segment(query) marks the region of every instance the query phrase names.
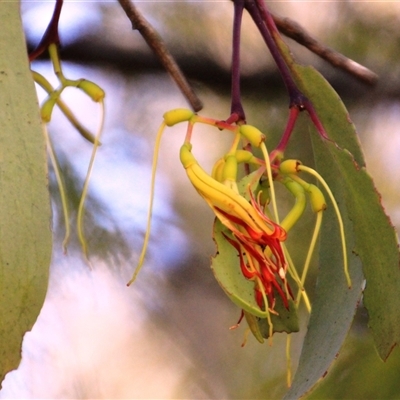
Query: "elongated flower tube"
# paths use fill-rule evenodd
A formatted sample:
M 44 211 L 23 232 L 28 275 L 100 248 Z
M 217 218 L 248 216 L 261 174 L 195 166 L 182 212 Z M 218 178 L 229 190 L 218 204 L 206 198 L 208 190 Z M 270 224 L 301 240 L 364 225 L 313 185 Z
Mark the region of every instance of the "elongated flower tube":
M 275 298 L 276 294 L 282 297 L 284 305 L 288 308 L 288 299 L 291 295 L 286 279 L 287 267 L 281 243 L 286 239 L 286 231 L 280 226 L 268 218 L 264 213 L 249 189 L 250 201 L 241 196 L 238 191 L 221 183 L 214 179 L 202 169 L 191 152 L 191 144 L 186 142 L 181 148 L 180 159 L 191 182 L 197 191 L 205 200 L 220 221 L 231 232 L 230 236 L 224 235 L 226 239 L 238 252 L 241 271 L 244 277 L 255 282 L 255 295 L 259 310 L 253 311 L 257 316 L 267 318 L 270 312 L 274 313 Z

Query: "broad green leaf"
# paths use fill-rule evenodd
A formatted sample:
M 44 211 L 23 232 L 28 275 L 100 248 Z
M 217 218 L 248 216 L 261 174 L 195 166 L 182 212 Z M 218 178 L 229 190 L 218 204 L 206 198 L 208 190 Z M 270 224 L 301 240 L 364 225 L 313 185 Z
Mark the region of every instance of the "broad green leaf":
M 25 332 L 31 329 L 36 320 L 41 308 L 46 294 L 51 253 L 51 213 L 47 183 L 47 173 L 45 143 L 40 120 L 35 90 L 27 59 L 26 48 L 19 12 L 19 1 L 1 1 L 0 2 L 0 109 L 0 301 L 0 383 L 6 373 L 18 367 L 21 357 L 21 344 Z
M 323 140 L 313 131 L 312 137 L 317 171 L 324 177 L 335 196 L 345 222 L 346 240 L 348 248 L 353 289 L 346 289 L 341 275 L 340 245 L 334 216 L 331 210 L 325 211 L 325 219 L 321 234 L 320 255 L 320 273 L 317 286 L 317 292 L 298 368 L 293 385 L 285 398 L 297 398 L 311 388 L 318 379 L 322 377 L 335 357 L 348 330 L 358 301 L 363 277 L 360 265 L 368 283 L 363 296 L 370 316 L 369 322 L 378 351 L 383 359 L 387 357 L 391 349 L 399 341 L 400 322 L 398 294 L 400 290 L 399 256 L 396 238 L 393 228 L 383 210 L 372 180 L 365 170 L 363 156 L 359 147 L 354 126 L 351 122 L 347 112 L 339 97 L 321 75 L 311 67 L 303 67 L 292 63 L 291 68 L 301 89 L 312 102 L 329 136 L 334 142 Z
M 344 195 L 349 217 L 353 224 L 355 236 L 355 244 L 352 251 L 360 257 L 366 282 L 366 286 L 363 295 L 363 301 L 369 316 L 368 325 L 371 330 L 378 353 L 382 359 L 386 360 L 394 346 L 400 342 L 400 315 L 398 311 L 400 307 L 400 282 L 399 255 L 397 245 L 397 239 L 394 229 L 382 208 L 379 195 L 375 189 L 372 179 L 364 168 L 359 169 L 353 158 L 348 152 L 337 149 L 333 143 L 319 143 L 314 145 L 318 153 L 323 154 L 322 146 L 325 146 L 325 153 L 330 152 L 330 156 L 334 159 L 338 166 L 338 171 L 341 178 L 340 183 L 345 189 Z
M 352 224 L 348 217 L 345 205 L 343 189 L 341 185 L 341 181 L 337 179 L 338 173 L 335 164 L 321 170 L 317 159 L 316 168 L 321 174 L 329 185 L 338 203 L 344 223 L 345 229 L 350 274 L 352 281 L 352 289 L 348 288 L 343 269 L 342 247 L 338 222 L 332 206 L 328 200 L 328 208 L 324 213 L 320 235 L 319 258 L 319 274 L 307 333 L 305 337 L 297 370 L 291 387 L 284 399 L 297 399 L 311 389 L 326 372 L 336 357 L 350 328 L 361 293 L 363 278 L 360 259 L 350 251 L 354 245 L 354 237 L 352 231 Z M 321 161 L 327 165 L 326 160 Z
M 330 169 L 332 162 L 337 166 L 338 172 L 336 178 L 344 189 L 345 199 L 349 217 L 353 223 L 355 238 L 355 245 L 352 249 L 361 259 L 366 282 L 363 299 L 369 315 L 369 323 L 379 355 L 384 360 L 388 357 L 393 347 L 400 342 L 400 315 L 398 311 L 400 307 L 400 274 L 399 251 L 396 233 L 381 204 L 380 197 L 370 176 L 365 169 L 365 165 L 359 150 L 355 146 L 357 142 L 355 130 L 344 107 L 338 101 L 338 97 L 325 80 L 313 68 L 298 68 L 304 77 L 302 82 L 306 82 L 305 93 L 312 100 L 329 136 L 338 146 L 328 141 L 314 141 L 314 150 L 318 163 L 318 168 Z

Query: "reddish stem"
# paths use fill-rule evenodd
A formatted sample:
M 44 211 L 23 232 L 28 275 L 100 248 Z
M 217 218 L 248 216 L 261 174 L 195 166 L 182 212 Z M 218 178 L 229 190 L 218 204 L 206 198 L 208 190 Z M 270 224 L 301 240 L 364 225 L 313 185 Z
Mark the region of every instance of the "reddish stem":
M 252 0 L 245 0 L 249 5 L 246 9 L 248 10 L 259 29 L 280 71 L 288 91 L 290 98 L 290 112 L 288 124 L 275 152 L 283 152 L 290 138 L 296 120 L 300 111 L 307 110 L 308 113 L 319 134 L 325 139 L 329 139 L 327 134 L 311 102 L 300 90 L 297 86 L 284 59 L 276 42 L 276 37 L 280 36 L 279 32 L 272 16 L 268 10 L 263 0 L 255 0 L 255 4 Z
M 52 17 L 46 30 L 40 42 L 36 48 L 29 55 L 29 61 L 31 62 L 41 55 L 49 46 L 51 44 L 59 44 L 60 42 L 58 30 L 59 20 L 63 4 L 63 0 L 56 0 L 56 2 Z
M 279 70 L 290 97 L 289 107 L 298 107 L 301 109 L 306 98 L 298 88 L 291 75 L 288 67 L 279 49 L 272 36 L 268 26 L 265 20 L 265 14 L 269 12 L 265 9 L 263 13 L 260 10 L 258 4 L 252 0 L 245 0 L 245 8 L 249 13 L 260 32 Z
M 296 107 L 292 107 L 289 111 L 289 118 L 284 132 L 281 138 L 279 143 L 274 151 L 280 153 L 284 153 L 285 150 L 292 133 L 293 129 L 299 113 L 301 111 Z M 272 157 L 272 152 L 271 155 Z
M 242 18 L 244 6 L 244 0 L 234 0 L 234 5 L 233 37 L 232 44 L 232 67 L 231 74 L 232 78 L 231 85 L 231 116 L 225 121 L 229 123 L 240 122 L 245 122 L 245 113 L 241 102 L 240 79 L 240 49 L 241 27 Z

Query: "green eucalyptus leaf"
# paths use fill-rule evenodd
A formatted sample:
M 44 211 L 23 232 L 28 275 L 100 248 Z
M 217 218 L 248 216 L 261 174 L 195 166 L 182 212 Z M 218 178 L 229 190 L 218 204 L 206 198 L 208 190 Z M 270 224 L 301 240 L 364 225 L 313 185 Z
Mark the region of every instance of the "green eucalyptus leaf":
M 350 328 L 361 293 L 363 277 L 360 259 L 352 252 L 355 242 L 353 225 L 349 218 L 345 198 L 345 189 L 340 178 L 340 171 L 329 153 L 320 152 L 314 147 L 314 153 L 316 169 L 326 181 L 335 197 L 342 216 L 345 231 L 350 275 L 352 280 L 352 290 L 348 289 L 343 270 L 342 247 L 338 222 L 332 206 L 328 201 L 328 208 L 324 213 L 320 235 L 319 258 L 320 269 L 307 333 L 305 337 L 298 367 L 291 387 L 284 399 L 297 399 L 312 388 L 325 374 L 331 364 L 335 359 Z M 348 142 L 346 147 L 350 147 L 357 155 L 359 160 L 363 161 L 361 150 L 359 149 L 354 127 L 349 121 L 347 112 L 339 97 L 319 73 L 311 67 L 302 67 L 297 65 L 293 66 L 300 87 L 313 103 L 324 126 L 330 136 L 336 133 L 337 127 Z
M 375 189 L 372 179 L 364 168 L 359 168 L 350 154 L 337 148 L 334 144 L 327 142 L 323 143 L 318 137 L 313 140 L 315 149 L 319 154 L 319 158 L 329 154 L 336 162 L 341 184 L 344 189 L 344 197 L 348 211 L 348 215 L 353 224 L 355 242 L 352 248 L 354 253 L 360 257 L 366 284 L 363 295 L 363 302 L 368 311 L 369 318 L 368 323 L 379 355 L 384 360 L 388 357 L 394 346 L 400 342 L 400 315 L 398 311 L 400 307 L 400 280 L 399 257 L 396 234 L 381 205 L 380 196 Z
M 355 239 L 355 245 L 352 249 L 361 259 L 366 282 L 363 299 L 369 315 L 369 325 L 380 357 L 384 360 L 388 357 L 394 346 L 400 342 L 400 279 L 398 239 L 395 231 L 381 204 L 380 196 L 375 187 L 371 176 L 367 173 L 360 149 L 356 147 L 357 143 L 356 131 L 342 103 L 338 101 L 338 96 L 320 74 L 313 69 L 303 67 L 298 69 L 304 77 L 302 81 L 304 85 L 305 93 L 312 101 L 329 136 L 335 143 L 326 140 L 322 141 L 314 135 L 313 144 L 318 169 L 323 168 L 330 170 L 332 164 L 336 165 L 338 174 L 336 178 L 344 189 L 345 201 L 349 217 L 353 224 Z
M 0 266 L 0 383 L 6 373 L 18 367 L 21 357 L 21 345 L 24 334 L 31 329 L 36 320 L 41 308 L 46 294 L 52 243 L 51 227 L 51 213 L 48 188 L 45 144 L 34 85 L 28 63 L 25 40 L 20 19 L 18 1 L 0 1 L 0 92 Z
M 285 398 L 298 398 L 308 391 L 325 373 L 337 354 L 349 328 L 360 296 L 364 274 L 367 282 L 364 294 L 364 301 L 369 313 L 369 325 L 372 331 L 379 354 L 385 359 L 399 339 L 400 329 L 399 298 L 400 284 L 399 256 L 396 236 L 392 226 L 381 205 L 379 196 L 370 177 L 366 172 L 364 160 L 355 129 L 343 104 L 337 94 L 320 74 L 314 68 L 291 64 L 291 69 L 299 86 L 305 95 L 311 100 L 328 135 L 334 142 L 322 139 L 313 129 L 312 138 L 316 169 L 329 185 L 336 199 L 344 220 L 352 286 L 351 290 L 346 288 L 344 276 L 342 271 L 341 246 L 335 217 L 331 207 L 325 212 L 320 242 L 320 271 L 307 334 L 304 343 L 297 371 L 291 388 Z
M 360 260 L 351 250 L 354 245 L 354 237 L 352 224 L 348 217 L 344 199 L 344 192 L 341 181 L 337 179 L 337 168 L 333 165 L 321 169 L 317 162 L 317 169 L 329 185 L 338 203 L 343 220 L 346 237 L 349 270 L 352 281 L 352 289 L 348 288 L 343 268 L 342 246 L 337 218 L 332 206 L 328 201 L 328 208 L 324 212 L 319 244 L 319 271 L 308 329 L 305 337 L 297 370 L 291 387 L 284 399 L 297 399 L 310 390 L 324 375 L 336 357 L 350 328 L 361 293 L 363 280 L 362 268 Z M 327 159 L 321 161 L 328 165 Z

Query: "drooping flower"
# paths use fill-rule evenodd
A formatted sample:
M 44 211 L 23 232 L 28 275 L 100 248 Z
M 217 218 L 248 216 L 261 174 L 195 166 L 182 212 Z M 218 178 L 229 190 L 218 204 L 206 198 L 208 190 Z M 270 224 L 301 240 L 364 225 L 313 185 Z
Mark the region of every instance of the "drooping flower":
M 260 316 L 270 312 L 274 314 L 275 296 L 279 295 L 282 299 L 285 307 L 289 307 L 288 299 L 292 296 L 286 279 L 287 265 L 281 243 L 286 239 L 286 231 L 278 224 L 265 215 L 260 204 L 254 197 L 249 187 L 249 201 L 236 190 L 216 180 L 204 171 L 198 163 L 191 152 L 191 145 L 187 142 L 181 148 L 180 155 L 181 161 L 193 186 L 208 204 L 221 223 L 227 228 L 229 235 L 223 234 L 226 239 L 238 252 L 241 272 L 246 279 L 254 281 L 255 298 L 260 309 Z

